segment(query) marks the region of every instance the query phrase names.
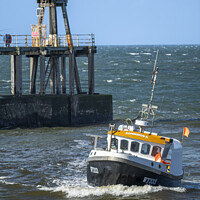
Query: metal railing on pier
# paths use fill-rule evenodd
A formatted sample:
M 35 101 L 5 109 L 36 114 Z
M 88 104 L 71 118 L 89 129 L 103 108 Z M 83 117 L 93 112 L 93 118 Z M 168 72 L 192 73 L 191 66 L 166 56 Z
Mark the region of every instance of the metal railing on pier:
M 31 35 L 11 35 L 8 34 L 4 35 L 0 35 L 0 47 L 48 47 L 46 46 L 53 47 L 67 47 L 69 42 L 68 39 L 69 38 L 65 35 L 57 35 L 53 37 L 44 37 L 42 38 L 34 37 Z M 73 45 L 74 47 L 85 46 L 95 46 L 95 39 L 94 34 L 72 34 L 72 39 Z

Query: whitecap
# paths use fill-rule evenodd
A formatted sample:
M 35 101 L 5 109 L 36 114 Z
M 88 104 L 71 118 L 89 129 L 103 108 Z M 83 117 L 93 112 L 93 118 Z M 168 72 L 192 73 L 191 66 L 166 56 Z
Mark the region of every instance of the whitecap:
M 184 56 L 189 55 L 187 54 L 181 54 Z
M 139 63 L 141 62 L 138 60 L 134 60 L 134 62 Z
M 142 53 L 140 54 L 147 55 L 153 55 L 150 53 Z
M 127 108 L 124 106 L 118 106 L 119 110 L 121 108 Z
M 173 54 L 164 54 L 167 56 L 171 56 Z
M 132 81 L 137 82 L 141 81 L 137 79 L 132 79 Z
M 109 83 L 113 82 L 113 80 L 106 80 L 107 83 Z
M 115 66 L 116 66 L 120 65 L 117 63 L 112 64 Z
M 2 177 L 1 175 L 0 180 L 8 178 L 9 177 L 3 176 Z
M 127 53 L 130 55 L 134 55 L 132 56 L 136 55 L 139 55 L 139 53 Z
M 130 102 L 135 102 L 137 100 L 135 99 L 131 99 Z
M 88 65 L 88 63 L 86 62 L 82 63 L 85 65 Z
M 16 185 L 18 183 L 12 182 L 10 182 L 3 179 L 2 180 L 1 178 L 0 183 L 7 185 Z
M 11 83 L 11 80 L 1 80 L 2 83 Z

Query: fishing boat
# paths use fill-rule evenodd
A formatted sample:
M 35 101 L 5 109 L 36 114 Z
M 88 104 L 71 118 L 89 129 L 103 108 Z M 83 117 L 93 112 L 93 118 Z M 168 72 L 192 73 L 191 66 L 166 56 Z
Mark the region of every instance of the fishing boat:
M 88 185 L 93 187 L 98 186 L 116 185 L 119 184 L 130 186 L 135 185 L 141 186 L 146 185 L 151 185 L 156 186 L 160 185 L 164 186 L 175 187 L 179 185 L 183 176 L 182 161 L 182 143 L 176 139 L 158 135 L 158 133 L 153 133 L 153 125 L 155 116 L 155 112 L 159 107 L 152 105 L 153 97 L 158 70 L 157 64 L 158 50 L 157 53 L 153 71 L 152 80 L 153 87 L 149 104 L 143 104 L 138 116 L 133 120 L 127 119 L 125 124 L 120 125 L 116 128 L 115 124 L 110 124 L 110 129 L 107 134 L 107 145 L 105 149 L 99 148 L 97 146 L 98 139 L 102 138 L 102 136 L 96 135 L 90 135 L 92 143 L 94 144 L 94 149 L 91 151 L 87 160 L 87 179 Z

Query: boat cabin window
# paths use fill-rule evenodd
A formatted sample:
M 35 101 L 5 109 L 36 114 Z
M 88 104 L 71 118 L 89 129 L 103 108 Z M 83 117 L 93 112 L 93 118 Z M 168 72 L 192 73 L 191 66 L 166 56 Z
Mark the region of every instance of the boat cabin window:
M 151 155 L 155 157 L 157 154 L 161 152 L 161 147 L 157 146 L 153 146 L 152 152 Z
M 147 155 L 149 154 L 150 148 L 151 146 L 149 144 L 145 143 L 143 145 L 142 143 L 141 153 Z
M 166 159 L 169 160 L 171 160 L 172 152 L 172 148 L 170 148 L 168 152 L 167 157 Z
M 126 140 L 121 140 L 120 147 L 121 150 L 128 150 L 128 141 Z
M 164 160 L 168 159 L 166 160 L 171 160 L 171 153 L 172 149 L 170 148 L 172 148 L 172 144 L 168 143 L 167 143 L 164 148 L 162 158 Z
M 137 142 L 131 142 L 131 151 L 134 152 L 138 152 L 139 150 L 139 143 Z
M 112 138 L 111 148 L 114 149 L 118 149 L 118 139 L 114 138 Z

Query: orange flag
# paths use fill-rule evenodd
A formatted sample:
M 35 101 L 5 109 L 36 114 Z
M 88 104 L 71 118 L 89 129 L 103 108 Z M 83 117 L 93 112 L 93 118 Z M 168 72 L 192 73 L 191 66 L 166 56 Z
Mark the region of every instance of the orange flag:
M 184 136 L 188 137 L 190 132 L 188 128 L 186 127 L 184 127 L 183 133 L 183 137 Z

